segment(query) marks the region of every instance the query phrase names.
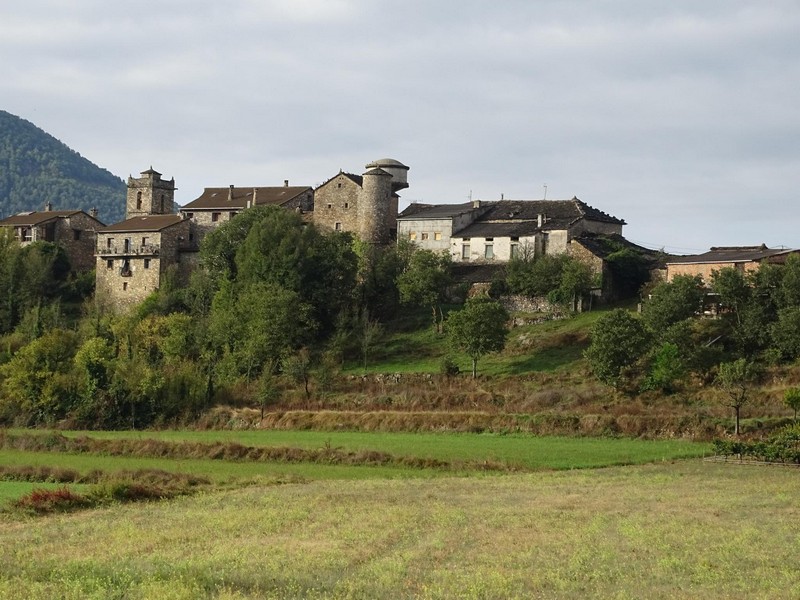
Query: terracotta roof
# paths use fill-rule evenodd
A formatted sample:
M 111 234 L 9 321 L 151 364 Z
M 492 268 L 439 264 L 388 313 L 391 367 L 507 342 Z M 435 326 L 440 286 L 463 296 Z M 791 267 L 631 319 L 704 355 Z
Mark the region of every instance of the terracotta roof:
M 311 186 L 284 186 L 262 187 L 234 187 L 232 193 L 230 187 L 214 188 L 205 188 L 201 196 L 180 208 L 185 211 L 201 209 L 243 209 L 248 207 L 248 203 L 252 203 L 254 188 L 256 192 L 256 205 L 282 205 L 311 190 Z M 232 194 L 232 199 L 228 199 Z
M 707 252 L 702 254 L 673 257 L 668 260 L 666 264 L 694 264 L 717 263 L 759 262 L 765 259 L 770 259 L 777 256 L 796 252 L 796 250 L 786 249 L 771 249 L 762 244 L 761 246 L 747 246 L 713 247 Z
M 98 233 L 122 232 L 151 232 L 160 231 L 185 220 L 179 215 L 170 214 L 168 215 L 154 215 L 138 216 L 106 227 L 99 230 Z
M 54 210 L 52 211 L 36 211 L 20 213 L 2 220 L 0 220 L 0 226 L 36 226 L 59 217 L 64 218 L 83 212 L 80 210 Z

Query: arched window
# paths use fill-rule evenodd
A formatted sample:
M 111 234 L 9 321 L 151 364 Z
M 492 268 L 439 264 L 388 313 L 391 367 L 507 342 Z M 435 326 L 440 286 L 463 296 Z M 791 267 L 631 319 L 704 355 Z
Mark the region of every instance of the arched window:
M 137 191 L 136 209 L 139 210 L 142 208 L 142 193 L 140 190 L 138 193 Z

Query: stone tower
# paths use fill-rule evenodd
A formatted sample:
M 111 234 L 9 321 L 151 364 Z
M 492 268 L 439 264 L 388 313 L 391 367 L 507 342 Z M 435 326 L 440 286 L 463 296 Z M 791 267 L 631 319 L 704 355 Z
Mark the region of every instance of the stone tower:
M 397 198 L 396 191 L 408 187 L 407 178 L 408 167 L 396 160 L 387 158 L 370 162 L 365 167 L 369 170 L 362 175 L 362 188 L 358 202 L 358 233 L 360 238 L 367 243 L 380 244 L 385 244 L 391 241 L 396 233 L 397 205 Z
M 390 208 L 392 197 L 392 175 L 380 168 L 373 168 L 363 174 L 362 190 L 358 202 L 358 233 L 361 240 L 368 243 L 377 244 L 387 244 L 390 240 Z
M 161 214 L 174 214 L 174 197 L 175 187 L 174 178 L 168 181 L 161 179 L 161 174 L 151 168 L 146 171 L 142 172 L 140 179 L 129 176 L 127 184 L 126 220 L 138 216 Z

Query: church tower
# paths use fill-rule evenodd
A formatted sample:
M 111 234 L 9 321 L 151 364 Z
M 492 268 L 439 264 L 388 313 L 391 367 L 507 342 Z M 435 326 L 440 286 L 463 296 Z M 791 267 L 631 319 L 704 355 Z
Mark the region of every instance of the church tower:
M 175 187 L 174 178 L 168 181 L 161 179 L 161 174 L 151 169 L 142 172 L 140 179 L 129 176 L 127 184 L 126 219 L 141 216 L 159 214 L 174 214 L 174 197 Z

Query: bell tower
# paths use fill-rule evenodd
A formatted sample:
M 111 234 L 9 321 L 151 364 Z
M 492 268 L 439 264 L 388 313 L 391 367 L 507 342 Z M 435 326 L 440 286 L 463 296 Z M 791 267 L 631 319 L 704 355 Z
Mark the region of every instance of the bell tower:
M 140 179 L 129 176 L 127 184 L 126 219 L 141 216 L 159 214 L 174 214 L 174 197 L 175 187 L 174 178 L 168 181 L 161 179 L 161 174 L 151 168 L 142 172 Z

